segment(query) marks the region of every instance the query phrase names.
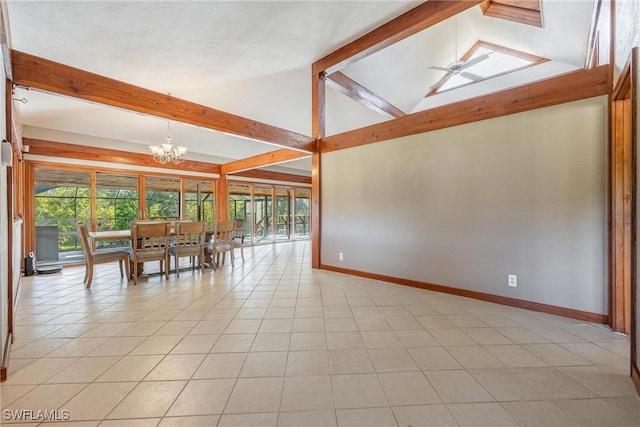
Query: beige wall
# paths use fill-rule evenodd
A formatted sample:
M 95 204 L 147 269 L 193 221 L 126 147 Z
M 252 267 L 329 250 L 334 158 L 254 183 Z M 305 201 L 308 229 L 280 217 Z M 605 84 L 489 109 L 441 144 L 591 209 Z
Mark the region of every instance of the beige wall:
M 345 150 L 328 153 L 322 157 L 322 264 L 460 288 L 603 314 L 607 313 L 606 268 L 606 152 L 607 97 L 599 97 Z M 518 275 L 518 288 L 507 287 L 508 274 Z M 343 252 L 344 260 L 339 262 L 338 253 Z

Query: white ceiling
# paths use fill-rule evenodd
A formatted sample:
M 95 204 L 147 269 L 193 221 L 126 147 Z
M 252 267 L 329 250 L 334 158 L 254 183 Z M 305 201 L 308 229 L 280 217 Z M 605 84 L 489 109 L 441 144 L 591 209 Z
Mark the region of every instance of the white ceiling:
M 8 0 L 11 48 L 102 75 L 307 135 L 311 133 L 310 65 L 316 60 L 421 3 L 410 1 L 31 1 Z M 546 64 L 423 99 L 429 88 L 441 78 L 443 73 L 427 69 L 431 65 L 445 65 L 452 61 L 455 41 L 453 20 L 444 21 L 344 69 L 344 73 L 407 112 L 413 112 L 577 69 L 584 64 L 593 0 L 543 0 L 544 29 L 483 16 L 478 6 L 468 10 L 458 17 L 458 52 L 465 52 L 478 39 L 551 59 Z M 25 136 L 147 153 L 147 145 L 161 143 L 166 136 L 166 121 L 64 97 L 17 88 L 13 98 L 27 98 L 28 103 L 15 103 L 25 127 Z M 175 144 L 189 147 L 187 158 L 221 163 L 273 150 L 273 146 L 173 122 L 170 133 Z M 327 134 L 334 134 L 388 119 L 332 90 L 327 93 Z M 310 160 L 288 162 L 283 172 L 310 173 Z

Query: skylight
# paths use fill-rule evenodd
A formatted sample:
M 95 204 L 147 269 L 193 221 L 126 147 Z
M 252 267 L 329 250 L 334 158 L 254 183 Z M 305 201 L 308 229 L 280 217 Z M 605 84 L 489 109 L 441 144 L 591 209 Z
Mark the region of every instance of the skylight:
M 432 89 L 426 96 L 433 95 L 465 85 L 491 78 L 538 64 L 548 60 L 543 58 L 484 42 L 479 41 L 459 60 L 463 62 L 467 62 L 484 55 L 488 55 L 485 59 L 471 65 L 463 68 L 462 72 L 447 73 Z

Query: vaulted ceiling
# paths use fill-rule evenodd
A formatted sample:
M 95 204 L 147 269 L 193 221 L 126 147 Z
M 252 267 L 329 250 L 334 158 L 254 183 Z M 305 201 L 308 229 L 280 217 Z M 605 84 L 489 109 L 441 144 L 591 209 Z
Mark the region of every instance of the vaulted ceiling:
M 311 135 L 311 64 L 338 48 L 422 3 L 411 1 L 8 1 L 10 48 L 189 101 L 306 135 Z M 484 15 L 478 5 L 457 16 L 457 34 L 453 19 L 448 19 L 344 68 L 341 72 L 407 114 L 582 68 L 584 64 L 594 0 L 542 0 L 542 28 Z M 25 127 L 25 136 L 148 154 L 147 146 L 163 142 L 168 127 L 165 120 L 75 99 L 19 87 L 14 92 L 15 106 Z M 549 59 L 546 63 L 426 98 L 425 94 L 444 74 L 428 66 L 450 64 L 456 51 L 467 51 L 478 39 Z M 271 151 L 274 146 L 172 121 L 171 135 L 175 143 L 189 147 L 188 158 L 223 163 Z M 333 90 L 327 89 L 327 131 L 328 135 L 391 119 Z M 309 159 L 292 161 L 274 169 L 304 174 L 310 173 Z

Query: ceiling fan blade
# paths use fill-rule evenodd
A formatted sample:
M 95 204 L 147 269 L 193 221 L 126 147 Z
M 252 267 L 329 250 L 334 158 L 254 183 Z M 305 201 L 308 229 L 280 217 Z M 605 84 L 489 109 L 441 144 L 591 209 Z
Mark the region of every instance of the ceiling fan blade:
M 465 62 L 464 66 L 462 67 L 465 69 L 477 64 L 489 58 L 489 54 L 484 54 L 480 55 Z
M 448 68 L 435 66 L 430 66 L 429 69 L 437 70 L 441 71 L 450 72 L 450 70 Z
M 463 72 L 459 75 L 462 77 L 466 78 L 475 82 L 478 82 L 484 80 L 484 77 L 473 73 L 467 72 Z

